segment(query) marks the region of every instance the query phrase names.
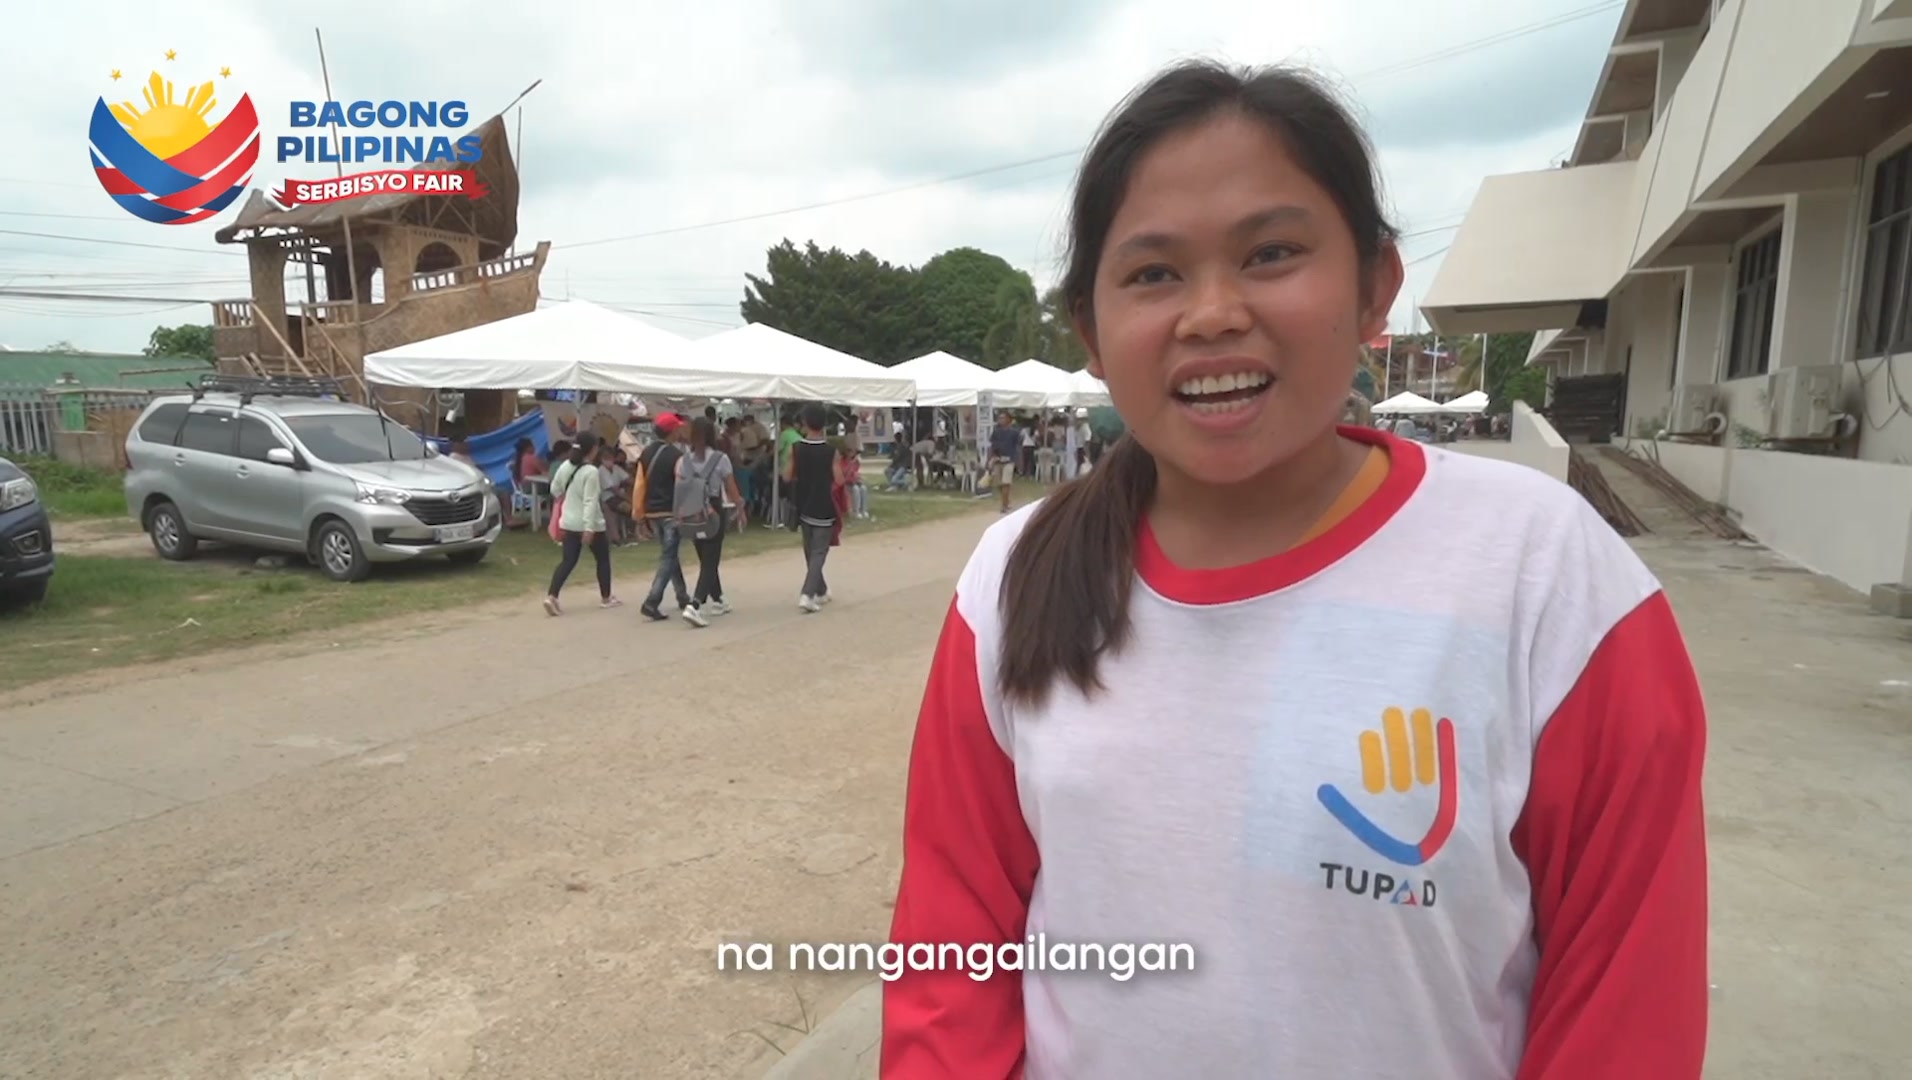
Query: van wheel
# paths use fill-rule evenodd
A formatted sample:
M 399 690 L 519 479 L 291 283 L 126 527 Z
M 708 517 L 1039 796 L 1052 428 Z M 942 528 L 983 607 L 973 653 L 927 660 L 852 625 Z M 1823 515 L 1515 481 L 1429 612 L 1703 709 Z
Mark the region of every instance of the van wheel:
M 370 574 L 371 564 L 353 531 L 341 521 L 329 520 L 322 523 L 315 531 L 312 548 L 314 560 L 322 572 L 332 580 L 340 582 L 356 582 L 364 580 Z
M 175 505 L 169 502 L 161 502 L 148 513 L 147 530 L 157 553 L 163 558 L 174 561 L 181 561 L 193 558 L 197 553 L 198 541 L 188 530 Z

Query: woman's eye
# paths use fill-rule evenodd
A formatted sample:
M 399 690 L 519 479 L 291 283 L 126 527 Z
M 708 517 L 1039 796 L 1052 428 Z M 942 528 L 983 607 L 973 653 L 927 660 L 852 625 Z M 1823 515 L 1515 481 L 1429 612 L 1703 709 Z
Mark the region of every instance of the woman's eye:
M 1249 261 L 1251 265 L 1259 263 L 1274 262 L 1297 253 L 1296 249 L 1288 245 L 1282 244 L 1270 244 L 1256 250 L 1250 257 Z
M 1173 273 L 1168 268 L 1161 266 L 1149 266 L 1132 273 L 1128 279 L 1130 284 L 1156 284 L 1165 282 L 1173 278 Z

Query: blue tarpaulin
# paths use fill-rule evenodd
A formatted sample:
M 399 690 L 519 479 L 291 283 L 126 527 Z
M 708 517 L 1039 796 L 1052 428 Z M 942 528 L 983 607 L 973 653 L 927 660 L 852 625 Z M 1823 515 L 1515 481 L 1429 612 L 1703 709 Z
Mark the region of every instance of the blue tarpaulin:
M 530 438 L 540 457 L 548 458 L 550 450 L 546 423 L 541 409 L 534 409 L 501 428 L 479 435 L 467 436 L 466 441 L 472 459 L 494 484 L 508 491 L 511 485 L 511 462 L 515 445 L 520 438 Z M 442 453 L 449 453 L 450 439 L 428 438 L 428 442 Z

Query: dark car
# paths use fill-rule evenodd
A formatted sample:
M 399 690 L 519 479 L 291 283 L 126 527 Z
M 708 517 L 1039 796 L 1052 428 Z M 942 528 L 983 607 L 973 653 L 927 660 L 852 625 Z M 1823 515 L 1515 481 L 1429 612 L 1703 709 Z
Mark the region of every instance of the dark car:
M 12 462 L 0 457 L 0 599 L 36 602 L 43 598 L 54 571 L 55 560 L 50 522 L 34 481 Z

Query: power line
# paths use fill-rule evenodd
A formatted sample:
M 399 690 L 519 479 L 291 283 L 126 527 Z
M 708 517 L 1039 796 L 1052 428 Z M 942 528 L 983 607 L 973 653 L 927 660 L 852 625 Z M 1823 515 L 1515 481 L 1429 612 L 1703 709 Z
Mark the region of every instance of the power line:
M 5 229 L 0 229 L 0 235 L 7 235 L 74 242 L 169 251 L 185 253 L 234 257 L 246 257 L 246 252 L 220 249 L 190 248 L 171 245 L 164 245 L 139 242 Z
M 554 248 L 567 250 L 696 231 L 880 198 L 1076 156 L 1085 152 L 1088 147 L 1084 146 L 1023 160 L 830 200 L 718 220 L 564 244 L 554 244 Z M 1624 6 L 1624 0 L 1608 1 L 1458 44 L 1439 51 L 1354 76 L 1354 80 L 1382 77 L 1534 34 Z

